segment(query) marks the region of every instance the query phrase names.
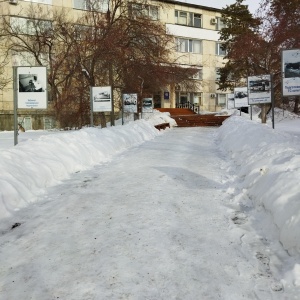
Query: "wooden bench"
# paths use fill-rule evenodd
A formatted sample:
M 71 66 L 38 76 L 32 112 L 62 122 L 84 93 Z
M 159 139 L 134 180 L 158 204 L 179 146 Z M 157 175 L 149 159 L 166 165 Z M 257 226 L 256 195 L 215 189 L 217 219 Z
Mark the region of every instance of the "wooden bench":
M 171 128 L 170 127 L 170 124 L 168 123 L 160 123 L 162 124 L 158 124 L 154 126 L 155 128 L 159 130 L 163 129 L 163 130 L 167 127 Z

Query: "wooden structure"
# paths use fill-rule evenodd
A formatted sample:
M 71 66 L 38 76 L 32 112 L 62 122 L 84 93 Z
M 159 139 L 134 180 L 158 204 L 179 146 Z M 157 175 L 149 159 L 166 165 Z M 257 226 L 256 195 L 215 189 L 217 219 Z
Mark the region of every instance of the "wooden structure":
M 180 108 L 158 108 L 157 110 L 161 112 L 169 112 L 171 117 L 176 121 L 178 127 L 190 127 L 213 126 L 221 126 L 224 121 L 231 116 L 226 115 L 208 114 L 196 114 L 192 111 L 188 109 Z

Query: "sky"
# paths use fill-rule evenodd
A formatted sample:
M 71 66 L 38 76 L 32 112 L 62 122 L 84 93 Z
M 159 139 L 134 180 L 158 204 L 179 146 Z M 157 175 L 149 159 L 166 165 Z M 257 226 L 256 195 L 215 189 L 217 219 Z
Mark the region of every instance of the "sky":
M 18 145 L 13 146 L 13 131 L 0 132 L 0 300 L 19 299 L 153 299 L 158 300 L 181 299 L 187 300 L 204 299 L 240 300 L 241 298 L 265 300 L 300 299 L 300 192 L 299 188 L 300 166 L 300 118 L 293 114 L 276 109 L 274 130 L 269 122 L 261 125 L 257 116 L 259 111 L 255 109 L 252 121 L 247 113 L 240 115 L 236 110 L 225 110 L 220 113 L 232 115 L 221 127 L 176 128 L 176 123 L 168 114 L 156 112 L 144 114 L 144 119 L 133 122 L 126 118 L 126 124 L 102 129 L 97 127 L 72 131 L 32 131 L 20 132 Z M 170 121 L 171 128 L 159 131 L 153 125 Z
M 213 0 L 215 1 L 207 0 L 188 0 L 184 1 L 184 0 L 180 2 L 184 2 L 191 3 L 201 5 L 218 8 L 222 8 L 227 6 L 225 5 L 230 5 L 236 2 L 233 0 Z M 251 13 L 254 13 L 259 7 L 260 0 L 245 0 L 244 3 L 244 4 L 248 5 L 249 9 Z

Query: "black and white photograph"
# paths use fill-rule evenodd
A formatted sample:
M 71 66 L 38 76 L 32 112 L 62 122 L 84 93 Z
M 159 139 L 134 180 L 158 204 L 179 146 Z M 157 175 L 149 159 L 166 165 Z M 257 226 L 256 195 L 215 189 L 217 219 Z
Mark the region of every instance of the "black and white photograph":
M 123 112 L 137 113 L 137 107 L 138 95 L 134 93 L 135 94 L 123 94 Z
M 45 83 L 41 81 L 38 77 L 38 74 L 19 74 L 19 92 L 44 92 L 45 90 Z
M 111 87 L 109 86 L 105 86 L 103 87 L 92 87 L 92 93 L 93 111 L 96 112 L 100 112 L 111 111 Z
M 17 77 L 15 78 L 18 89 L 17 95 L 18 99 L 18 108 L 22 108 L 26 109 L 31 108 L 39 109 L 43 109 L 47 108 L 47 71 L 46 67 L 17 67 Z
M 258 80 L 255 80 L 249 81 L 249 89 L 250 93 L 257 93 L 266 92 L 270 92 L 270 82 L 269 80 L 261 79 L 258 78 Z
M 234 88 L 234 107 L 236 108 L 247 107 L 249 106 L 248 101 L 248 94 L 247 87 L 237 87 L 239 88 Z
M 146 112 L 145 113 L 149 112 L 153 112 L 153 99 L 151 98 L 143 98 L 142 103 L 142 112 Z
M 284 74 L 282 82 L 282 92 L 283 96 L 291 96 L 300 95 L 300 49 L 292 49 L 290 50 L 283 50 L 282 53 L 282 73 Z
M 287 78 L 300 77 L 300 60 L 299 62 L 291 63 L 286 63 L 285 66 L 285 78 Z
M 291 50 L 284 50 L 282 53 L 282 62 L 283 66 L 284 78 L 291 78 L 300 77 L 300 49 L 293 49 Z

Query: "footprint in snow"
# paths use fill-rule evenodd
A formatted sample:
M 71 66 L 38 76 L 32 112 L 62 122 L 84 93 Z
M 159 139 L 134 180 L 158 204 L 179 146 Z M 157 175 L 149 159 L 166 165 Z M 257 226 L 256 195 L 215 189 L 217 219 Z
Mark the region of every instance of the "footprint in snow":
M 233 223 L 238 225 L 245 224 L 247 221 L 247 216 L 242 212 L 236 211 L 231 218 L 231 219 L 233 222 Z

